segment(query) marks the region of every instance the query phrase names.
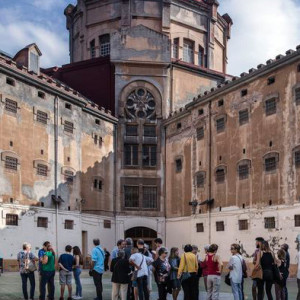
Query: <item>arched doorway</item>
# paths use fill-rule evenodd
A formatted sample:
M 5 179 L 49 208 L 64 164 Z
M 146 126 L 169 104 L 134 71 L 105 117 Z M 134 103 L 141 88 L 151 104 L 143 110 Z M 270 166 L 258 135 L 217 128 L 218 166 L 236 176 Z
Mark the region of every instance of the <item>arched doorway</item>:
M 135 246 L 138 239 L 143 239 L 145 243 L 149 245 L 150 249 L 154 249 L 154 241 L 157 237 L 157 233 L 155 230 L 145 227 L 134 227 L 125 231 L 125 238 L 129 237 L 133 239 Z

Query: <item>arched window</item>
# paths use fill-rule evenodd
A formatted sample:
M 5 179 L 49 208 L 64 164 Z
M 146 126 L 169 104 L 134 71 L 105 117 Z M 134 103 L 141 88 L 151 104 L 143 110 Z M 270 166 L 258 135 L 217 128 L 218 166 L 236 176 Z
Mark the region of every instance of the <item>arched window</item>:
M 265 172 L 269 172 L 276 171 L 278 165 L 279 159 L 279 153 L 277 152 L 270 152 L 263 156 L 264 162 L 264 168 Z
M 240 180 L 247 179 L 249 177 L 251 165 L 251 161 L 247 159 L 242 159 L 244 160 L 239 161 L 237 166 L 237 170 L 238 174 Z
M 223 183 L 225 180 L 225 178 L 227 170 L 226 166 L 222 165 L 220 166 L 218 166 L 215 171 L 215 178 L 217 183 Z

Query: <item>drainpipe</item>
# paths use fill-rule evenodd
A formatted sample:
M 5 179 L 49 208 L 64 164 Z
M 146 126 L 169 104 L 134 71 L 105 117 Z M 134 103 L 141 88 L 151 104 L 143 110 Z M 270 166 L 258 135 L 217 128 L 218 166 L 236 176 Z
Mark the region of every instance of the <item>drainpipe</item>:
M 211 179 L 212 172 L 211 167 L 212 169 L 212 129 L 211 118 L 212 120 L 211 113 L 211 101 L 209 101 L 209 112 L 208 110 L 209 116 L 209 158 L 208 178 L 209 182 L 208 191 L 209 192 L 208 199 L 210 200 L 212 196 L 212 177 Z M 209 231 L 209 244 L 211 244 L 211 204 L 209 204 L 207 205 L 208 209 L 208 213 Z
M 54 156 L 55 154 L 54 161 L 54 182 L 55 198 L 57 201 L 58 196 L 57 190 L 58 180 L 57 176 L 58 166 L 58 96 L 55 96 L 54 101 Z M 55 215 L 56 221 L 55 219 L 56 229 L 56 252 L 58 256 L 58 208 L 58 203 L 59 202 L 55 201 L 55 211 L 56 209 Z
M 165 245 L 167 245 L 167 236 L 166 232 L 167 228 L 166 222 L 167 218 L 166 211 L 166 201 L 167 203 L 166 194 L 166 152 L 167 154 L 166 145 L 166 128 L 164 125 L 164 131 L 163 129 L 164 134 L 164 138 L 162 139 L 164 142 L 164 147 L 165 149 L 164 154 L 164 158 L 163 162 L 164 172 L 163 171 L 164 177 L 164 181 L 163 179 L 164 187 L 164 216 L 165 220 L 164 224 L 165 238 Z
M 117 128 L 118 124 L 114 125 L 114 184 L 113 189 L 114 193 L 113 200 L 113 214 L 115 221 L 115 240 L 117 240 L 117 221 L 116 216 L 117 218 L 116 198 L 117 179 L 117 161 L 116 157 L 117 153 Z

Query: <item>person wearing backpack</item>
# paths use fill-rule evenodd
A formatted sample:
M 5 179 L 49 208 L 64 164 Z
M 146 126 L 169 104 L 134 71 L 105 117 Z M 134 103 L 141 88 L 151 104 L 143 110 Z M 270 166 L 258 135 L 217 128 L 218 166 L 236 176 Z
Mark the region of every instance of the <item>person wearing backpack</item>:
M 101 248 L 99 239 L 94 239 L 93 242 L 95 247 L 93 249 L 91 255 L 91 260 L 92 258 L 90 269 L 90 273 L 93 278 L 94 284 L 96 288 L 97 298 L 95 299 L 99 300 L 102 300 L 102 294 L 103 290 L 102 281 L 102 276 L 104 272 L 104 266 L 105 254 L 103 249 Z
M 31 245 L 28 243 L 23 243 L 23 250 L 18 253 L 17 258 L 19 264 L 19 268 L 22 281 L 22 288 L 24 299 L 28 299 L 27 282 L 28 278 L 29 279 L 30 285 L 30 299 L 34 299 L 35 287 L 35 276 L 34 272 L 36 269 L 35 262 L 39 260 L 38 259 L 31 251 Z

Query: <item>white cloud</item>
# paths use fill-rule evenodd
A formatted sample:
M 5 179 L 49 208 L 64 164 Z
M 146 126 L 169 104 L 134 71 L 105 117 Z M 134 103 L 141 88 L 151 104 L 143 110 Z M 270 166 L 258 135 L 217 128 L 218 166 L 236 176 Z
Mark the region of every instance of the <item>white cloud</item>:
M 68 54 L 68 49 L 67 30 L 63 35 L 54 32 L 46 28 L 37 25 L 30 22 L 23 22 L 19 21 L 11 24 L 5 25 L 0 25 L 0 40 L 5 42 L 6 40 L 7 43 L 3 49 L 1 49 L 13 55 L 25 46 L 31 43 L 35 42 L 40 49 L 43 55 L 41 58 L 41 65 L 44 67 L 48 67 L 68 63 L 69 59 Z
M 300 4 L 295 1 L 291 0 L 222 0 L 220 7 L 221 12 L 228 12 L 232 18 L 234 23 L 232 30 L 232 36 L 229 42 L 229 54 L 228 73 L 237 75 L 264 62 L 270 58 L 274 58 L 278 54 L 284 54 L 286 50 L 295 48 L 300 42 Z

